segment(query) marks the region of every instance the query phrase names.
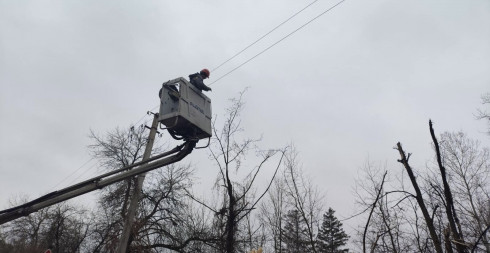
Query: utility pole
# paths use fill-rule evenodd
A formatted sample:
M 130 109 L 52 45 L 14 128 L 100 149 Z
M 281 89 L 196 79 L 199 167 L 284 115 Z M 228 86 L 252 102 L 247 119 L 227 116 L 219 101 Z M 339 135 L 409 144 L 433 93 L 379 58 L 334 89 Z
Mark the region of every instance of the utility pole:
M 128 241 L 133 227 L 134 219 L 138 206 L 141 195 L 142 188 L 146 173 L 137 176 L 136 182 L 134 190 L 129 203 L 128 212 L 125 219 L 124 224 L 123 230 L 120 238 L 118 247 L 117 252 L 122 253 L 127 253 Z M 154 114 L 154 116 L 147 143 L 143 157 L 142 162 L 150 158 L 151 153 L 153 145 L 157 131 L 158 121 L 158 114 Z

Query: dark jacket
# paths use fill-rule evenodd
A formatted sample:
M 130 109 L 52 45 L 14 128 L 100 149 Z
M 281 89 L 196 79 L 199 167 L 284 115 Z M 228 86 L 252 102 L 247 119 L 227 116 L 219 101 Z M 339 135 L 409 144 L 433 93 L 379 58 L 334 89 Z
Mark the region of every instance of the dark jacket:
M 189 79 L 191 83 L 192 84 L 198 89 L 202 92 L 203 90 L 206 91 L 210 91 L 211 89 L 210 87 L 206 86 L 203 82 L 204 78 L 203 77 L 200 73 L 197 73 L 189 75 Z

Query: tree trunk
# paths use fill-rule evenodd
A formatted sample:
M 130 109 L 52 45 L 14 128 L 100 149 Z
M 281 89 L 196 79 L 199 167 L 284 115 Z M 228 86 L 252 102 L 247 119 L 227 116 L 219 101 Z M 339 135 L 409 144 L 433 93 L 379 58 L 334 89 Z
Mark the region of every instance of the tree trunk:
M 453 253 L 453 252 L 451 244 L 450 234 L 451 234 L 449 226 L 444 229 L 444 234 L 445 248 L 447 253 Z
M 378 192 L 375 200 L 373 204 L 369 214 L 368 219 L 365 226 L 363 236 L 363 253 L 366 253 L 366 236 L 369 225 L 371 218 L 376 206 L 377 202 L 378 202 L 383 189 L 384 181 L 385 183 L 385 178 L 387 174 L 387 171 L 385 171 L 385 172 L 382 179 L 380 187 L 378 190 Z M 370 251 L 373 252 L 379 238 L 379 236 L 378 236 L 375 243 Z
M 229 199 L 228 213 L 228 217 L 226 227 L 226 234 L 225 249 L 226 253 L 235 253 L 235 236 L 236 224 L 237 214 L 235 210 L 236 200 L 233 193 L 233 186 L 231 181 L 229 177 L 229 172 L 227 167 L 226 169 L 227 191 Z
M 446 170 L 442 163 L 439 145 L 432 126 L 432 121 L 429 121 L 430 131 L 432 139 L 434 143 L 438 165 L 440 170 L 443 183 L 444 191 L 444 195 L 446 202 L 446 214 L 449 221 L 450 231 L 456 241 L 456 248 L 458 253 L 462 253 L 467 252 L 464 243 L 464 239 L 462 234 L 460 230 L 458 230 L 456 225 L 457 217 L 454 207 L 454 203 L 451 191 L 447 179 L 446 174 Z
M 417 182 L 414 174 L 408 162 L 410 155 L 406 156 L 404 151 L 400 143 L 398 141 L 397 146 L 397 150 L 400 152 L 401 159 L 397 161 L 403 164 L 408 174 L 412 184 L 416 193 L 415 197 L 424 217 L 425 221 L 431 237 L 435 249 L 437 253 L 443 253 L 442 246 L 433 223 L 433 220 L 430 215 L 426 207 L 425 203 L 423 199 L 422 194 Z

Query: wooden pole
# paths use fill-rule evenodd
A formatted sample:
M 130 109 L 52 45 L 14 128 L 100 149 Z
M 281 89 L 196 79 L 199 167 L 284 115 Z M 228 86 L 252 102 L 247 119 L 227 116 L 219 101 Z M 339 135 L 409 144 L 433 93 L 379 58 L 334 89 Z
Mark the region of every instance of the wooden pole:
M 136 182 L 134 190 L 130 200 L 130 204 L 128 210 L 124 223 L 123 231 L 120 238 L 118 246 L 117 252 L 122 253 L 126 253 L 129 245 L 128 245 L 134 222 L 134 220 L 141 196 L 142 188 L 146 173 L 137 176 Z M 149 135 L 148 140 L 143 157 L 142 162 L 150 158 L 152 149 L 157 131 L 158 123 L 158 116 L 159 115 L 155 114 L 153 120 Z

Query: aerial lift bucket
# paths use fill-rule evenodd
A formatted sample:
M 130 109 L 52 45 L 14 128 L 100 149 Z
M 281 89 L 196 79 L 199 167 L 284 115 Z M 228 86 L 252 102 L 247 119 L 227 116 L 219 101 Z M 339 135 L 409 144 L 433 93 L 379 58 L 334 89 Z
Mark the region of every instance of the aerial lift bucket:
M 173 138 L 178 139 L 202 139 L 212 137 L 211 120 L 211 100 L 182 76 L 173 80 L 168 81 L 162 84 L 162 88 L 160 92 L 160 108 L 158 121 L 165 126 L 163 129 L 167 129 Z

